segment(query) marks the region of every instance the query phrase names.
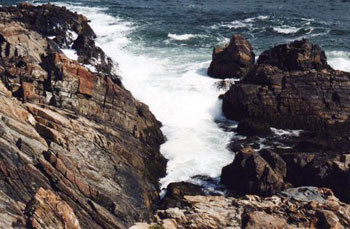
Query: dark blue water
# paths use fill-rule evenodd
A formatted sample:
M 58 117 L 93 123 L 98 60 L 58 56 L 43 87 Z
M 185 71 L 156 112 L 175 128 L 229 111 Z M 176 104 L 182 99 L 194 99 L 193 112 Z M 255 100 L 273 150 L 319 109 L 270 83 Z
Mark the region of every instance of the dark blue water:
M 62 2 L 92 6 L 107 7 L 106 12 L 112 15 L 117 15 L 127 20 L 135 22 L 140 28 L 133 34 L 135 40 L 143 40 L 148 46 L 183 45 L 195 48 L 200 47 L 211 47 L 224 37 L 229 37 L 234 33 L 242 33 L 248 37 L 258 52 L 282 42 L 303 37 L 309 38 L 314 42 L 319 44 L 327 50 L 350 51 L 350 0 L 311 0 L 307 1 L 301 0 L 223 0 L 216 1 L 210 0 L 169 0 L 165 1 L 153 0 L 82 0 L 80 1 L 50 1 L 51 3 Z M 169 33 L 176 34 L 194 34 L 203 36 L 183 42 L 163 43 Z M 15 4 L 21 1 L 13 1 L 1 0 L 0 4 Z M 258 16 L 268 16 L 259 19 Z M 40 3 L 49 1 L 36 1 Z
M 311 0 L 307 1 L 297 0 L 238 0 L 234 1 L 222 0 L 217 1 L 201 0 L 100 0 L 62 1 L 50 1 L 49 2 L 65 6 L 69 9 L 86 15 L 91 21 L 91 25 L 97 35 L 97 43 L 114 61 L 119 63 L 119 70 L 126 88 L 130 90 L 135 97 L 149 105 L 151 110 L 164 125 L 162 129 L 168 140 L 161 148 L 163 155 L 169 159 L 167 176 L 160 181 L 164 188 L 170 182 L 187 180 L 196 175 L 205 175 L 216 178 L 220 175 L 222 167 L 233 161 L 233 154 L 225 147 L 232 137 L 240 138 L 233 133 L 223 130 L 216 122 L 225 120 L 221 113 L 221 103 L 217 98 L 221 92 L 215 85 L 217 81 L 206 76 L 206 71 L 211 59 L 212 48 L 219 43 L 228 42 L 233 33 L 241 33 L 249 39 L 257 54 L 275 45 L 303 38 L 307 38 L 323 47 L 328 55 L 330 64 L 337 69 L 350 71 L 350 0 Z M 15 4 L 20 1 L 0 0 L 0 4 Z M 37 3 L 43 3 L 48 1 L 37 1 Z

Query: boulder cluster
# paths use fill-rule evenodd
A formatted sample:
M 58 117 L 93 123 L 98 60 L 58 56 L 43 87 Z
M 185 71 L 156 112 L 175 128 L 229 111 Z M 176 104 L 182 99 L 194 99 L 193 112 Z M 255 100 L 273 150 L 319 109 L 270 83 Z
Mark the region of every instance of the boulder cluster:
M 157 121 L 146 105 L 136 100 L 123 86 L 113 66 L 115 65 L 94 42 L 95 35 L 84 16 L 50 4 L 39 6 L 24 3 L 14 7 L 0 7 L 0 228 L 126 228 L 136 221 L 148 220 L 153 213 L 159 198 L 158 180 L 166 172 L 166 161 L 160 153 L 158 147 L 165 140 L 160 130 L 161 123 Z M 77 61 L 67 57 L 61 49 L 73 49 L 78 57 Z

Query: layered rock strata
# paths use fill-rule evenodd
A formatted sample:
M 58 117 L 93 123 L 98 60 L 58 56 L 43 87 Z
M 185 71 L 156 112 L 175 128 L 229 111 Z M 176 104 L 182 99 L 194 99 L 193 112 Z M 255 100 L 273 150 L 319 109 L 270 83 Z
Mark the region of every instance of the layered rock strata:
M 53 217 L 72 220 L 61 228 L 125 228 L 140 220 L 148 220 L 152 213 L 158 200 L 158 179 L 165 174 L 166 161 L 159 152 L 159 146 L 165 140 L 160 130 L 161 124 L 155 118 L 146 105 L 134 99 L 130 92 L 125 89 L 115 71 L 113 63 L 94 42 L 95 35 L 84 16 L 71 12 L 64 8 L 51 5 L 33 6 L 29 4 L 21 4 L 16 7 L 0 7 L 0 200 L 1 226 L 21 228 L 31 225 L 35 228 L 50 228 L 58 220 Z M 78 61 L 69 59 L 60 48 L 73 48 L 77 52 Z M 60 212 L 47 215 L 41 213 L 47 209 Z M 89 70 L 84 64 L 92 65 L 96 71 Z

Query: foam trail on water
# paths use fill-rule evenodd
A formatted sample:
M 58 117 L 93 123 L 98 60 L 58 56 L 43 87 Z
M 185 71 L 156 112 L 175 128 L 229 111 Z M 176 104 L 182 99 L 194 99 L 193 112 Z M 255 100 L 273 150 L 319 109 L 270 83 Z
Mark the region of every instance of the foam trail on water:
M 167 176 L 160 181 L 164 189 L 170 182 L 185 181 L 196 175 L 205 175 L 213 177 L 219 177 L 222 167 L 232 162 L 233 155 L 225 148 L 233 134 L 224 131 L 215 123 L 215 119 L 223 118 L 221 112 L 221 105 L 218 99 L 219 91 L 214 85 L 217 80 L 205 76 L 205 69 L 209 66 L 210 52 L 203 54 L 183 49 L 176 49 L 168 52 L 164 50 L 148 48 L 141 44 L 133 43 L 128 37 L 136 27 L 133 23 L 105 14 L 103 9 L 66 5 L 70 9 L 86 15 L 91 21 L 91 25 L 97 35 L 97 42 L 110 57 L 118 62 L 125 87 L 130 90 L 136 98 L 149 105 L 151 110 L 163 124 L 162 130 L 167 138 L 167 142 L 161 146 L 161 153 L 168 159 Z M 161 53 L 172 53 L 169 57 Z

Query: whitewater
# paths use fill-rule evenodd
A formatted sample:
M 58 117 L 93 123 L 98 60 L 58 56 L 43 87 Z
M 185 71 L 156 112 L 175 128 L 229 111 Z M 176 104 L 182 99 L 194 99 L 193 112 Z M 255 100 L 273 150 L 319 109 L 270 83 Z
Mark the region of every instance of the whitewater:
M 106 13 L 108 9 L 101 7 L 88 7 L 78 4 L 57 3 L 57 4 L 87 16 L 91 20 L 90 24 L 97 36 L 96 42 L 118 65 L 118 69 L 125 87 L 139 100 L 147 104 L 155 115 L 163 124 L 162 130 L 167 140 L 161 147 L 161 152 L 168 160 L 167 175 L 159 181 L 164 189 L 170 182 L 191 181 L 193 176 L 202 175 L 216 178 L 220 176 L 222 167 L 232 162 L 234 155 L 226 147 L 235 133 L 221 128 L 219 124 L 224 122 L 226 126 L 234 127 L 235 123 L 227 121 L 221 113 L 221 103 L 218 97 L 222 92 L 216 86 L 218 80 L 208 77 L 206 71 L 211 59 L 211 52 L 210 48 L 189 49 L 180 45 L 172 47 L 166 46 L 171 42 L 190 42 L 194 39 L 198 39 L 207 37 L 199 34 L 168 32 L 167 37 L 164 41 L 165 46 L 155 47 L 147 45 L 141 39 L 136 42 L 130 38 L 131 34 L 139 29 L 136 21 L 122 19 L 116 16 L 112 16 Z M 275 19 L 268 16 L 257 16 L 257 17 L 226 23 L 221 23 L 211 26 L 211 29 L 230 28 L 247 28 L 251 31 L 255 29 L 255 23 L 269 23 Z M 332 66 L 338 70 L 350 71 L 350 53 L 343 51 L 329 51 L 327 55 Z M 296 34 L 301 28 L 283 25 L 271 28 L 273 31 L 283 34 Z M 218 42 L 228 42 L 228 37 L 221 37 Z M 64 50 L 67 54 L 74 56 L 73 50 Z M 303 26 L 309 27 L 309 18 Z M 308 28 L 311 32 L 314 28 Z
M 174 56 L 163 58 L 159 54 L 162 50 L 146 48 L 139 44 L 132 43 L 128 38 L 129 33 L 138 28 L 133 23 L 105 14 L 103 8 L 92 8 L 63 4 L 59 4 L 65 6 L 69 9 L 88 16 L 91 21 L 91 25 L 97 36 L 96 43 L 117 63 L 124 86 L 133 93 L 136 98 L 148 105 L 157 118 L 163 125 L 162 130 L 167 140 L 161 147 L 161 153 L 169 160 L 167 166 L 167 175 L 160 182 L 163 189 L 170 183 L 180 181 L 189 181 L 193 176 L 203 175 L 215 178 L 219 176 L 222 168 L 233 160 L 233 154 L 226 147 L 233 135 L 233 132 L 225 132 L 216 122 L 224 119 L 221 112 L 221 104 L 218 98 L 221 92 L 215 84 L 218 80 L 206 76 L 206 69 L 209 64 L 209 60 L 193 61 L 200 58 L 179 53 L 173 53 Z M 192 61 L 183 61 L 184 58 Z

